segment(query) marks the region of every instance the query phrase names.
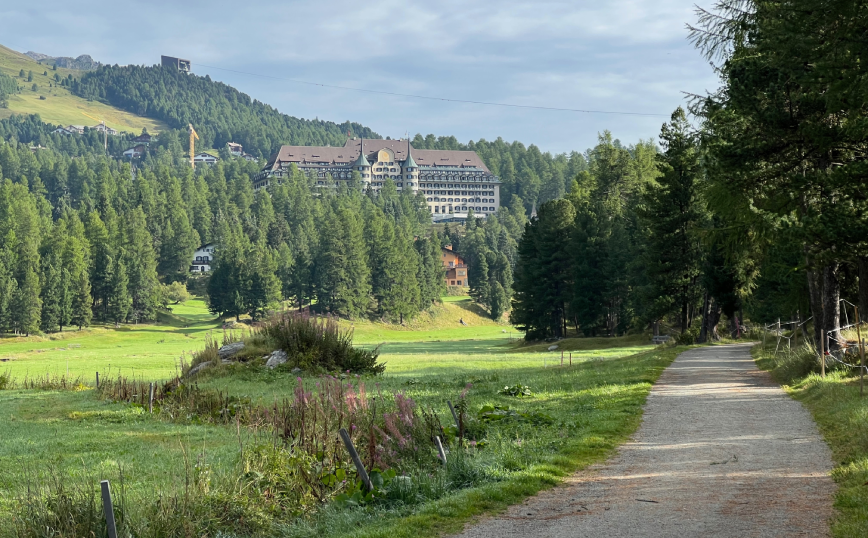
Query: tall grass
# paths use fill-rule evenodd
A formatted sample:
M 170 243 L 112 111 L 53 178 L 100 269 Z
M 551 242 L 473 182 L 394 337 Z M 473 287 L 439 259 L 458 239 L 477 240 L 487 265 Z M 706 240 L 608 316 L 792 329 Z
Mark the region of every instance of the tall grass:
M 327 371 L 347 371 L 361 373 L 381 374 L 385 369 L 385 365 L 377 363 L 379 351 L 353 348 L 352 343 L 352 330 L 343 330 L 333 317 L 314 317 L 305 312 L 286 311 L 276 314 L 261 324 L 258 330 L 275 341 L 277 348 L 286 352 L 291 365 L 305 369 L 318 368 Z

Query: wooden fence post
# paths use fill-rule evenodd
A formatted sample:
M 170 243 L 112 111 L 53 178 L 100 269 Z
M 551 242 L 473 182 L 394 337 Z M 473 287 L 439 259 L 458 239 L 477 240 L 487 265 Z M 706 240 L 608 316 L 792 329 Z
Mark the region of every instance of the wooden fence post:
M 149 385 L 149 413 L 153 413 L 154 390 L 154 384 L 152 381 Z
M 109 481 L 104 479 L 101 483 L 101 490 L 104 510 L 107 528 L 107 531 L 109 538 L 117 538 L 117 532 L 113 509 L 113 504 L 110 489 Z
M 825 378 L 825 331 L 821 330 L 820 346 L 821 368 L 821 377 Z
M 99 389 L 99 373 L 97 370 L 96 375 L 96 389 Z
M 351 457 L 359 475 L 368 492 L 372 490 L 372 485 L 369 477 L 346 429 L 341 427 L 339 434 L 345 446 Z
M 446 466 L 447 463 L 446 456 L 441 440 L 439 436 L 435 436 L 435 443 L 437 448 L 443 465 Z
M 453 417 L 454 422 L 456 426 L 456 428 L 460 428 L 460 426 L 459 419 L 455 410 L 450 400 L 447 400 L 447 404 L 450 411 Z
M 572 359 L 571 355 L 572 355 L 570 351 L 569 356 L 569 364 L 571 367 L 572 363 Z
M 854 307 L 856 320 L 857 336 L 859 342 L 860 362 L 860 397 L 864 397 L 864 377 L 865 365 L 864 340 L 861 336 L 861 322 L 858 307 Z

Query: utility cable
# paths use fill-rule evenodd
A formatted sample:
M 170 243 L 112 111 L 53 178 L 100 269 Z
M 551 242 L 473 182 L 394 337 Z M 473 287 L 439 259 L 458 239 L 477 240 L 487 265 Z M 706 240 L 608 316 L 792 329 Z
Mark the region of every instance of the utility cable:
M 400 97 L 447 102 L 527 109 L 594 114 L 660 117 L 668 117 L 668 114 L 635 112 L 592 110 L 554 107 L 527 105 L 458 99 L 411 94 L 351 87 L 280 77 L 224 68 L 202 64 L 196 64 L 202 67 L 239 74 L 320 87 Z

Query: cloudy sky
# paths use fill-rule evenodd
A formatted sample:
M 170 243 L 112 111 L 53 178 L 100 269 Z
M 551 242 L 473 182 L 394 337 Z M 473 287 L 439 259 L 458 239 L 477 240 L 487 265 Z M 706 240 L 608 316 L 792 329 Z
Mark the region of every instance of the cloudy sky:
M 195 73 L 226 82 L 285 113 L 300 117 L 361 122 L 384 136 L 400 137 L 417 133 L 455 136 L 462 141 L 478 138 L 516 140 L 553 152 L 582 151 L 595 143 L 598 132 L 607 129 L 626 144 L 656 136 L 670 112 L 684 101 L 684 92 L 701 93 L 717 86 L 713 71 L 686 40 L 685 24 L 693 20 L 694 0 L 600 0 L 547 1 L 477 0 L 425 2 L 414 0 L 223 1 L 167 1 L 43 0 L 36 2 L 5 2 L 0 7 L 0 44 L 24 52 L 31 50 L 55 56 L 89 54 L 99 61 L 114 64 L 156 64 L 161 53 L 191 59 Z M 310 85 L 295 80 L 394 93 L 533 106 L 647 114 L 627 115 L 500 107 L 384 95 Z

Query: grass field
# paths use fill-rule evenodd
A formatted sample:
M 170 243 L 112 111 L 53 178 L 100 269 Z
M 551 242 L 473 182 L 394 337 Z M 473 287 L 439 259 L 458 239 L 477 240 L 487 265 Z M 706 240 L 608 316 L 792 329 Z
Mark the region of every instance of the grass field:
M 404 537 L 421 538 L 455 531 L 470 517 L 505 507 L 558 482 L 565 475 L 606 457 L 638 427 L 645 397 L 662 369 L 675 357 L 676 348 L 652 348 L 632 337 L 591 343 L 573 353 L 573 366 L 559 367 L 560 353 L 530 348 L 522 350 L 506 337 L 511 328 L 474 315 L 472 305 L 461 299 L 447 301 L 435 317 L 412 328 L 355 322 L 356 339 L 368 345 L 379 344 L 387 373 L 367 382 L 385 394 L 402 392 L 423 407 L 433 409 L 445 425 L 451 420 L 444 400 L 455 400 L 468 383 L 467 404 L 472 413 L 485 404 L 508 406 L 520 412 L 540 413 L 552 417 L 549 425 L 520 424 L 487 432 L 489 446 L 477 457 L 493 477 L 483 483 L 422 504 L 336 511 L 327 509 L 314 516 L 276 526 L 273 536 L 299 537 L 328 536 Z M 90 391 L 0 390 L 0 419 L 5 431 L 0 447 L 0 536 L 8 535 L 1 520 L 14 505 L 14 497 L 27 485 L 45 484 L 54 477 L 76 480 L 107 478 L 116 480 L 122 468 L 128 498 L 146 499 L 183 489 L 187 465 L 206 465 L 216 481 L 231 479 L 239 458 L 239 447 L 255 442 L 256 434 L 228 427 L 201 424 L 192 419 L 161 420 L 132 405 L 102 402 Z M 122 329 L 100 328 L 60 339 L 8 339 L 0 343 L 0 357 L 15 357 L 5 364 L 15 374 L 64 367 L 69 356 L 71 372 L 89 372 L 110 361 L 113 369 L 136 368 L 136 375 L 161 377 L 171 372 L 176 355 L 201 345 L 207 331 L 218 326 L 198 300 L 174 309 L 173 316 L 158 325 Z M 204 388 L 215 388 L 266 403 L 289 395 L 297 383 L 295 375 L 251 367 L 233 366 L 213 371 L 198 382 Z M 534 397 L 519 399 L 497 393 L 504 385 L 529 385 Z M 313 390 L 319 377 L 305 377 L 304 383 Z M 455 324 L 462 318 L 470 327 Z
M 163 322 L 155 324 L 126 325 L 117 330 L 113 326 L 93 327 L 80 332 L 74 329 L 42 337 L 36 336 L 27 338 L 15 337 L 0 338 L 0 365 L 0 372 L 7 371 L 17 377 L 51 374 L 65 374 L 68 369 L 71 376 L 82 376 L 89 380 L 94 377 L 95 372 L 141 376 L 147 379 L 165 379 L 175 375 L 178 361 L 182 354 L 202 349 L 208 331 L 220 332 L 220 324 L 208 312 L 203 300 L 198 299 L 173 307 L 173 316 L 162 316 Z
M 815 371 L 819 363 L 815 352 L 799 345 L 791 357 L 782 351 L 774 355 L 776 341 L 770 337 L 764 350 L 761 344 L 754 347 L 753 352 L 759 366 L 770 371 L 777 381 L 783 384 L 788 393 L 808 408 L 832 451 L 834 464 L 832 476 L 838 487 L 835 497 L 837 515 L 832 524 L 832 535 L 839 538 L 857 538 L 868 536 L 868 451 L 868 397 L 860 397 L 859 379 L 854 370 L 833 369 L 823 378 Z M 854 357 L 850 361 L 859 362 Z
M 152 135 L 166 128 L 160 121 L 142 117 L 95 101 L 89 101 L 74 95 L 64 87 L 54 86 L 54 77 L 55 73 L 64 78 L 71 73 L 74 78 L 80 78 L 82 71 L 59 68 L 54 72 L 50 66 L 42 65 L 26 56 L 0 45 L 0 71 L 15 78 L 24 89 L 21 93 L 9 97 L 9 108 L 0 109 L 0 118 L 8 117 L 13 114 L 39 114 L 44 122 L 55 124 L 93 125 L 97 123 L 82 113 L 104 120 L 109 127 L 137 134 L 145 127 Z M 33 82 L 18 78 L 21 68 L 26 72 L 33 71 L 34 78 Z M 35 82 L 39 88 L 35 93 L 31 88 Z M 40 100 L 40 96 L 45 96 L 46 100 Z M 47 75 L 42 74 L 47 71 Z

